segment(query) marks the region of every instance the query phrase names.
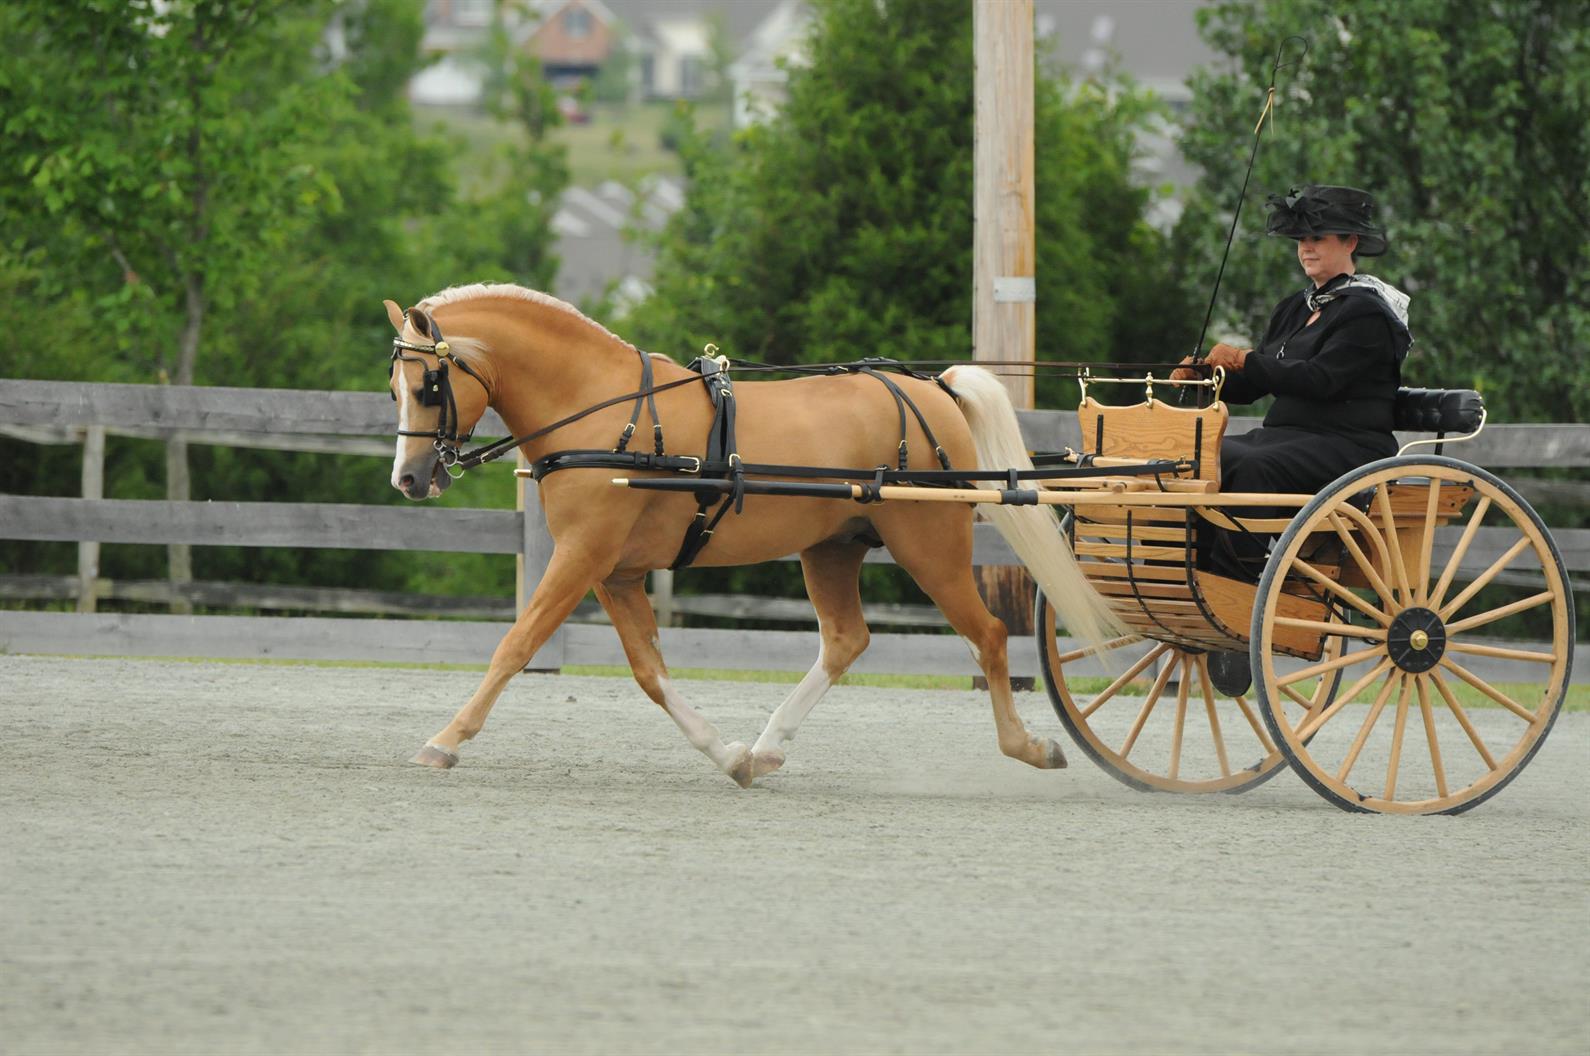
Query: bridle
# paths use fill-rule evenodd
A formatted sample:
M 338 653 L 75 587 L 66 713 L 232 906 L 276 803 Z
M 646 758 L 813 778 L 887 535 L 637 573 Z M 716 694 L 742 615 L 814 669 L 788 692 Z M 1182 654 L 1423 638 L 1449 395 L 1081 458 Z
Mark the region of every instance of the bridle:
M 464 361 L 453 353 L 433 318 L 430 325 L 436 340 L 428 345 L 405 341 L 400 337 L 394 338 L 389 378 L 399 361 L 412 362 L 428 365 L 428 361 L 420 356 L 406 355 L 405 350 L 437 356 L 436 368 L 423 370 L 421 386 L 417 393 L 421 407 L 439 407 L 439 418 L 436 428 L 430 431 L 397 429 L 397 436 L 431 438 L 441 464 L 450 476 L 458 477 L 464 471 L 452 472 L 460 459 L 459 447 L 472 439 L 473 429 L 459 434 L 460 419 L 450 375 L 449 363 L 454 364 L 481 385 L 486 391 L 489 403 L 490 391 L 484 379 Z M 391 395 L 395 402 L 398 396 L 394 390 Z

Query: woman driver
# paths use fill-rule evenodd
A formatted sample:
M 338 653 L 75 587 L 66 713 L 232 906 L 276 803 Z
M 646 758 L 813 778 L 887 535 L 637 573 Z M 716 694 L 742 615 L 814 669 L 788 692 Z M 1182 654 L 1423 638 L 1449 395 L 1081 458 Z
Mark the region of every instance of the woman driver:
M 1393 413 L 1402 362 L 1412 341 L 1407 322 L 1408 295 L 1378 279 L 1357 273 L 1357 257 L 1381 255 L 1388 246 L 1383 232 L 1371 223 L 1373 200 L 1366 192 L 1348 187 L 1312 185 L 1268 198 L 1267 233 L 1297 239 L 1297 257 L 1311 284 L 1279 302 L 1257 347 L 1243 350 L 1220 342 L 1203 360 L 1228 372 L 1221 396 L 1230 403 L 1245 404 L 1270 394 L 1276 398 L 1259 429 L 1225 439 L 1221 447 L 1222 491 L 1236 492 L 1312 493 L 1353 468 L 1394 454 Z M 1254 537 L 1212 532 L 1206 551 L 1214 571 L 1252 581 L 1264 559 L 1264 544 Z M 1172 376 L 1189 380 L 1196 374 L 1180 367 Z

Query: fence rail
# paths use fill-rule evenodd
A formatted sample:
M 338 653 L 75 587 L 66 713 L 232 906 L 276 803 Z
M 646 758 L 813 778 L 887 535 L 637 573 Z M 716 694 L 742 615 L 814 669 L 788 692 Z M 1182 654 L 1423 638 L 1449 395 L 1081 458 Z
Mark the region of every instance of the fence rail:
M 7 380 L 0 388 L 0 432 L 30 442 L 85 444 L 84 498 L 0 495 L 0 538 L 78 543 L 86 550 L 103 542 L 514 553 L 522 559 L 521 584 L 534 586 L 552 549 L 532 488 L 521 488 L 520 510 L 271 502 L 180 502 L 100 499 L 104 435 L 186 439 L 193 443 L 384 456 L 391 452 L 392 408 L 384 394 Z M 504 624 L 440 621 L 37 613 L 0 611 L 0 651 L 281 656 L 304 658 L 462 660 L 488 655 Z M 1453 453 L 1494 470 L 1547 466 L 1590 467 L 1590 425 L 1495 425 Z M 811 632 L 668 630 L 664 639 L 675 665 L 734 666 L 733 657 L 753 657 L 756 667 L 805 670 L 816 650 Z M 318 608 L 322 611 L 411 613 L 416 607 L 333 590 L 230 584 L 165 585 L 192 601 L 253 595 L 256 608 Z M 875 635 L 865 670 L 975 672 L 970 657 L 940 636 Z M 811 613 L 806 603 L 783 599 L 678 596 L 670 601 L 675 611 L 728 617 L 785 620 Z M 533 666 L 624 662 L 610 630 L 574 627 L 547 644 Z M 8 577 L 0 583 L 0 598 L 76 596 L 92 603 L 101 589 L 117 592 L 97 576 L 97 561 L 84 560 L 74 592 L 55 577 Z M 1075 413 L 1063 411 L 1023 411 L 1018 414 L 1028 446 L 1042 450 L 1082 445 Z M 1559 529 L 1554 532 L 1571 574 L 1590 572 L 1590 529 Z M 987 566 L 1017 563 L 1004 541 L 988 525 L 977 525 L 974 560 Z M 920 606 L 869 606 L 869 617 L 887 625 L 938 625 Z M 1482 528 L 1463 565 L 1481 568 L 1513 540 Z M 1587 494 L 1583 481 L 1518 482 L 1555 501 L 1578 502 Z M 1012 654 L 1012 673 L 1031 676 L 1036 670 L 1036 652 L 1023 645 Z M 418 610 L 438 615 L 479 613 L 481 598 L 453 609 L 437 604 Z M 122 598 L 157 600 L 156 583 L 124 587 Z M 482 438 L 506 433 L 493 411 L 477 429 Z M 1258 419 L 1232 418 L 1231 433 L 1255 428 Z M 1453 532 L 1437 539 L 1437 553 L 1450 549 Z M 875 551 L 869 561 L 890 562 L 888 551 Z

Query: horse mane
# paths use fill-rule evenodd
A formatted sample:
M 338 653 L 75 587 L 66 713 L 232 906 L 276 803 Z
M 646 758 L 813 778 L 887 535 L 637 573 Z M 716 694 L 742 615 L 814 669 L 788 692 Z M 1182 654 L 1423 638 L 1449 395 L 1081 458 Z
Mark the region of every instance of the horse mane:
M 502 297 L 527 301 L 564 312 L 628 349 L 634 350 L 636 346 L 619 337 L 604 326 L 588 317 L 573 305 L 544 292 L 509 283 L 491 283 L 487 282 L 452 286 L 425 297 L 415 306 L 427 311 L 452 304 L 481 298 Z

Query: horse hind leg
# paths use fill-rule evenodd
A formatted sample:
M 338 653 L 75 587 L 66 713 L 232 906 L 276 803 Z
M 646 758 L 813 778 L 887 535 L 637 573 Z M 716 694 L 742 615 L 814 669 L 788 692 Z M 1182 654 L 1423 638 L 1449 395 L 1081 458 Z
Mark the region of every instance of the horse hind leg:
M 862 612 L 859 585 L 859 572 L 868 547 L 859 543 L 825 543 L 805 550 L 800 556 L 808 595 L 817 613 L 821 642 L 817 661 L 787 698 L 778 705 L 753 747 L 753 772 L 758 777 L 778 769 L 785 761 L 784 746 L 793 740 L 803 719 L 867 647 L 870 637 Z
M 716 726 L 688 705 L 672 684 L 660 651 L 655 614 L 645 593 L 643 575 L 623 574 L 610 577 L 596 588 L 596 593 L 619 636 L 636 681 L 646 694 L 672 718 L 691 744 L 742 787 L 749 787 L 755 777 L 751 749 L 742 742 L 724 743 Z
M 967 643 L 990 688 L 999 747 L 1005 755 L 1040 769 L 1060 769 L 1068 764 L 1059 742 L 1028 733 L 1016 709 L 1010 685 L 1007 649 L 1008 633 L 1004 623 L 989 611 L 977 589 L 972 572 L 972 536 L 970 515 L 951 523 L 935 510 L 920 511 L 920 519 L 892 523 L 879 516 L 875 521 L 898 566 L 905 568 Z

